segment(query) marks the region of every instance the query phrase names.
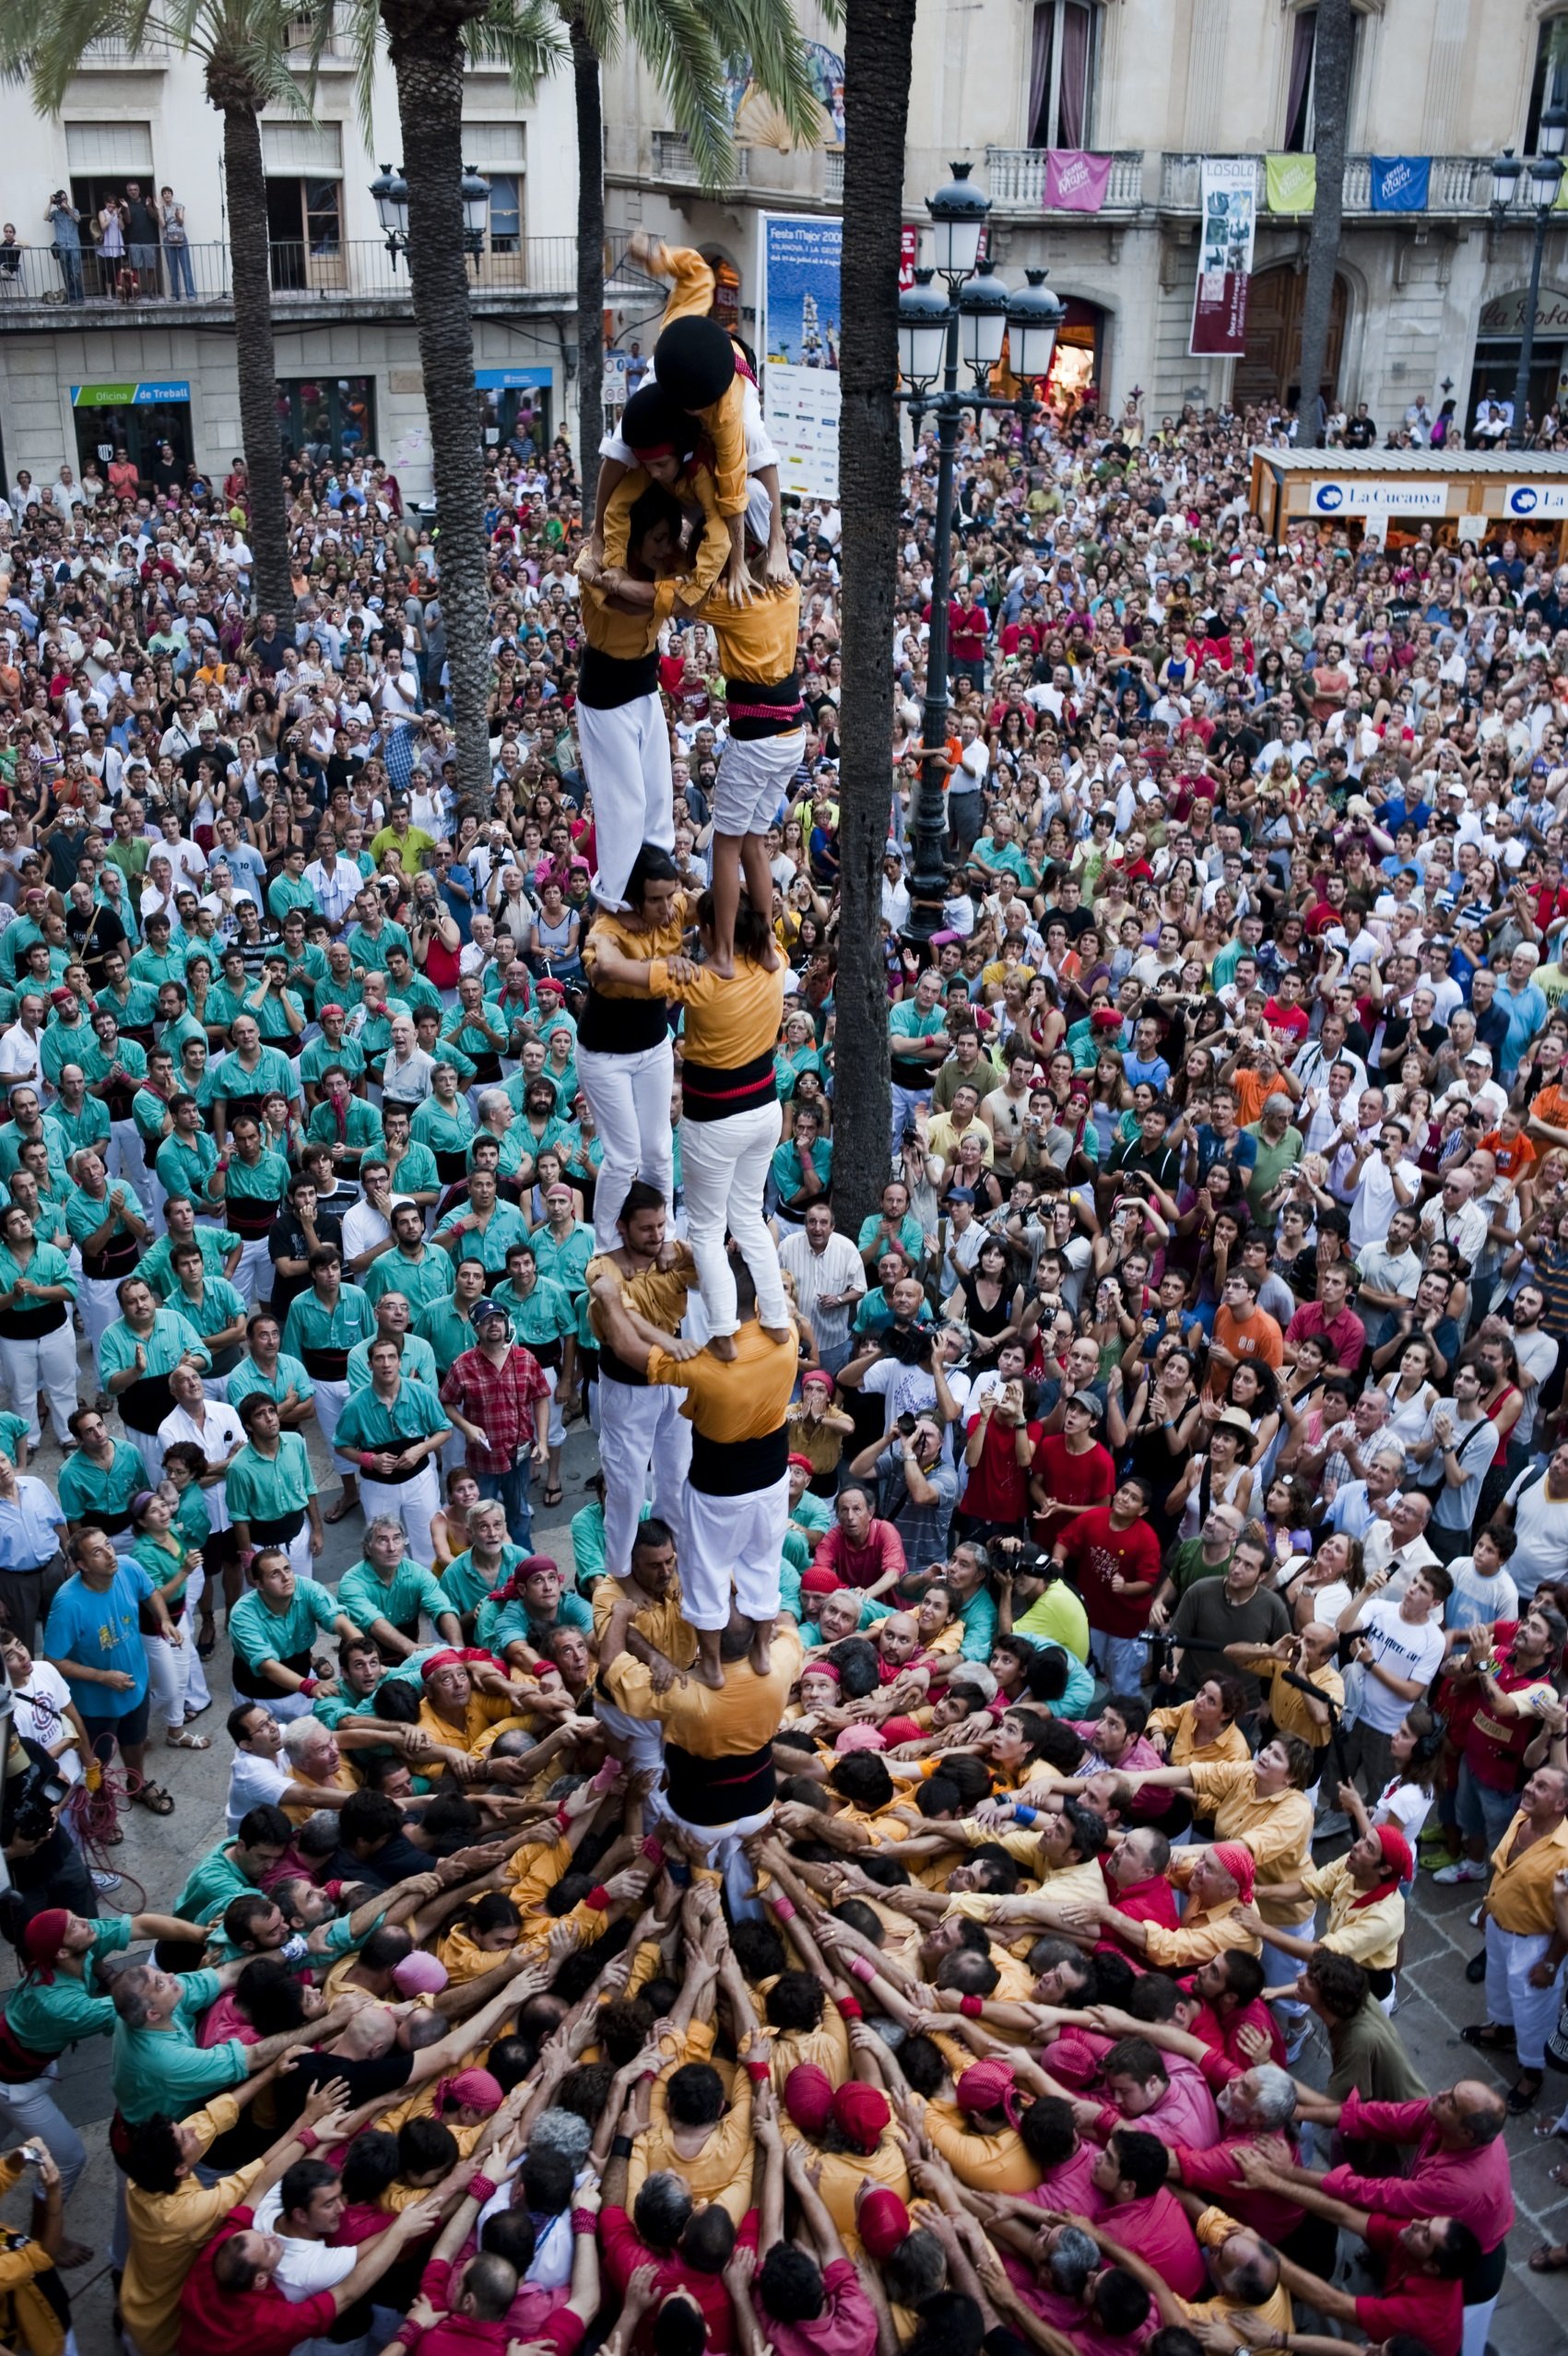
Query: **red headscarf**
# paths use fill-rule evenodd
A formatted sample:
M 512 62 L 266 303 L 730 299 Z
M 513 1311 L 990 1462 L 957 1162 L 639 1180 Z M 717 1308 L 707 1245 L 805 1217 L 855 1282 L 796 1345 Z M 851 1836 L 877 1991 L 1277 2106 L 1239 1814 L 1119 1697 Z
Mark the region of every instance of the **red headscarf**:
M 476 2109 L 488 2115 L 498 2110 L 504 2099 L 504 2092 L 498 2079 L 487 2069 L 472 2066 L 437 2082 L 433 2107 L 438 2117 L 445 2107 Z
M 1241 1841 L 1230 1841 L 1215 1844 L 1212 1851 L 1213 1857 L 1236 1881 L 1241 1903 L 1250 1905 L 1253 1900 L 1256 1883 L 1256 1862 L 1252 1853 Z
M 836 2125 L 859 2151 L 867 2154 L 875 2150 L 892 2114 L 887 2097 L 879 2090 L 857 2081 L 850 2081 L 838 2088 L 831 2096 L 831 2115 Z
M 1394 1825 L 1383 1825 L 1375 1828 L 1386 1871 L 1372 1888 L 1357 1896 L 1351 1902 L 1350 1911 L 1362 1910 L 1396 1892 L 1403 1882 L 1414 1878 L 1414 1861 L 1408 1842 Z
M 909 2212 L 901 2197 L 886 2186 L 869 2185 L 862 2193 L 855 2213 L 856 2227 L 866 2251 L 875 2261 L 884 2262 L 900 2248 L 912 2229 Z
M 523 1584 L 534 1573 L 542 1570 L 556 1571 L 560 1567 L 553 1559 L 538 1555 L 528 1555 L 520 1561 L 501 1585 L 491 1591 L 489 1600 L 501 1604 L 521 1598 Z
M 834 2103 L 833 2089 L 825 2072 L 814 2064 L 798 2064 L 791 2070 L 783 2089 L 784 2108 L 793 2124 L 807 2135 L 819 2134 L 833 2114 Z
M 1002 2060 L 989 2057 L 971 2065 L 956 2080 L 955 2092 L 960 2108 L 968 2113 L 983 2113 L 1001 2109 L 1010 2126 L 1016 2128 L 1019 2123 L 1019 2108 L 1013 2073 Z
M 19 1944 L 26 1962 L 42 1985 L 53 1985 L 54 1975 L 53 1968 L 62 1953 L 70 1918 L 69 1910 L 56 1907 L 45 1910 L 31 1918 L 23 1930 Z

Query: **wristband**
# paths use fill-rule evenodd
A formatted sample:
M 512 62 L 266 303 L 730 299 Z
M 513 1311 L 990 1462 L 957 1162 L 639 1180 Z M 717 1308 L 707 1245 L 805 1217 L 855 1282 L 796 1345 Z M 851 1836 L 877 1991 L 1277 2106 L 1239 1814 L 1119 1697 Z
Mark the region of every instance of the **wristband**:
M 572 1820 L 565 1807 L 561 1805 L 556 1812 L 556 1823 L 560 1833 L 565 1834 L 569 1830 Z
M 864 2009 L 858 1999 L 847 1996 L 837 1999 L 837 2007 L 842 2018 L 851 2020 L 864 2020 Z
M 965 2018 L 975 2019 L 983 2017 L 983 2001 L 977 1995 L 964 1995 L 961 1999 L 960 2011 Z
M 876 1976 L 876 1968 L 867 1957 L 857 1955 L 850 1959 L 847 1968 L 850 1975 L 866 1984 L 869 1984 Z
M 768 2062 L 761 2060 L 748 2060 L 745 2066 L 749 2076 L 753 2083 L 759 2085 L 768 2082 L 771 2075 L 771 2068 Z
M 618 2133 L 612 2141 L 610 2151 L 611 2158 L 624 2160 L 630 2158 L 634 2149 L 633 2139 L 629 2136 Z
M 607 1910 L 610 1902 L 608 1892 L 603 1885 L 595 1885 L 587 1894 L 583 1902 L 591 1910 L 600 1912 Z
M 786 1923 L 796 1918 L 798 1910 L 789 1898 L 782 1895 L 772 1900 L 773 1910 L 778 1919 Z
M 1026 1826 L 1032 1826 L 1037 1820 L 1039 1811 L 1031 1807 L 1015 1803 L 1013 1807 L 1013 1815 L 1014 1820 Z
M 371 1452 L 362 1451 L 358 1454 L 358 1462 L 362 1471 L 368 1471 L 372 1459 Z
M 317 1690 L 318 1680 L 312 1674 L 301 1679 L 298 1690 L 309 1696 L 313 1696 Z
M 596 2213 L 575 2208 L 571 2212 L 572 2230 L 574 2236 L 592 2236 L 596 2233 L 597 2226 Z
M 307 2153 L 314 2151 L 318 2147 L 320 2139 L 312 2127 L 306 2126 L 298 2130 L 295 2138 Z
M 476 2198 L 481 2205 L 492 2198 L 499 2188 L 498 2185 L 482 2173 L 477 2173 L 471 2180 L 467 2189 L 469 2197 Z
M 666 1862 L 666 1853 L 662 1844 L 655 1836 L 648 1835 L 643 1840 L 641 1853 L 644 1860 L 654 1866 L 655 1869 L 663 1867 Z

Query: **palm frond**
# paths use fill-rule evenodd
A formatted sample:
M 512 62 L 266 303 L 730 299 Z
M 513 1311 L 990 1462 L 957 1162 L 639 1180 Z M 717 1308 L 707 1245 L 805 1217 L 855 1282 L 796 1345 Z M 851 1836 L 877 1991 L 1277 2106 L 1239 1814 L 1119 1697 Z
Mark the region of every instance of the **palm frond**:
M 705 12 L 716 43 L 726 57 L 748 56 L 754 83 L 780 110 L 797 146 L 811 147 L 819 145 L 826 118 L 805 44 L 792 8 L 777 0 L 710 0 Z
M 463 36 L 469 60 L 482 60 L 504 65 L 516 93 L 526 100 L 533 98 L 539 84 L 567 61 L 570 52 L 551 0 L 494 0 L 483 17 L 469 22 Z
M 573 5 L 573 0 L 557 0 L 564 22 L 580 21 L 591 44 L 603 63 L 612 62 L 619 53 L 622 37 L 620 12 L 616 0 L 580 0 L 580 5 Z
M 735 156 L 725 76 L 725 46 L 716 39 L 713 19 L 718 11 L 689 0 L 623 0 L 626 35 L 656 80 L 668 103 L 676 125 L 688 141 L 701 183 L 716 191 L 734 183 Z

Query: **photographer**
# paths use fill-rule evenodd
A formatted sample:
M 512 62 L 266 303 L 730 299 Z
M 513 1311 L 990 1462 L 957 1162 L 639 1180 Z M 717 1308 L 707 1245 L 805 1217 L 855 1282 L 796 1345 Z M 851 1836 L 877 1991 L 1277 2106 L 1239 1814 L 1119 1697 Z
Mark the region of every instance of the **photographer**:
M 43 1746 L 18 1733 L 14 1723 L 10 1726 L 0 1800 L 0 1836 L 11 1888 L 5 1903 L 4 1928 L 18 1944 L 28 1922 L 47 1908 L 63 1905 L 89 1917 L 97 1917 L 97 1901 L 91 1878 L 81 1853 L 58 1821 L 71 1786 Z
M 900 1414 L 893 1431 L 853 1458 L 852 1470 L 858 1478 L 877 1474 L 884 1522 L 901 1542 L 907 1561 L 917 1568 L 946 1560 L 959 1478 L 947 1455 L 947 1432 L 933 1413 L 906 1413 Z

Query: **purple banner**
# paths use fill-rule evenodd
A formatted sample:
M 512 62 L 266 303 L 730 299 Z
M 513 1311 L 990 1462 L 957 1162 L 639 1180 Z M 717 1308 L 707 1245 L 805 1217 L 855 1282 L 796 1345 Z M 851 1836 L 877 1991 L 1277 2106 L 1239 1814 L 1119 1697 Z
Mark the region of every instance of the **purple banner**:
M 1113 160 L 1112 156 L 1066 149 L 1047 151 L 1043 200 L 1044 209 L 1098 213 L 1105 200 Z

